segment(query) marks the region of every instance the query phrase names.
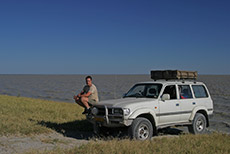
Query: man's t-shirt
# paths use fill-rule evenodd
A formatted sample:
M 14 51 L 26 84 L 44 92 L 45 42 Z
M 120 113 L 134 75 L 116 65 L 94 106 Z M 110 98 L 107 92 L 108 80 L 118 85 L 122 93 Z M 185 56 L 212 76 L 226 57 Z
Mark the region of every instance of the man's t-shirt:
M 91 96 L 90 94 L 89 99 L 94 100 L 97 102 L 99 101 L 98 96 L 98 94 L 96 86 L 93 84 L 92 85 L 89 89 L 89 92 L 91 92 Z
M 98 96 L 98 94 L 96 86 L 93 84 L 92 85 L 90 88 L 87 84 L 83 89 L 84 93 L 86 93 L 90 92 L 91 94 L 88 99 L 91 100 L 95 100 L 97 103 L 99 101 Z

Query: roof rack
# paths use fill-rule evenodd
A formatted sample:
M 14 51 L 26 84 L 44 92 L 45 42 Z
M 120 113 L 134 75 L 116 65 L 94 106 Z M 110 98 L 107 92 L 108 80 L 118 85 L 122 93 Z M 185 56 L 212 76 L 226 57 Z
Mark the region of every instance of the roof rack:
M 170 80 L 174 79 L 172 80 L 180 80 L 184 81 L 189 79 L 196 80 L 197 78 L 197 71 L 189 71 L 173 70 L 152 70 L 151 73 L 151 79 L 156 80 L 154 81 L 161 79 Z

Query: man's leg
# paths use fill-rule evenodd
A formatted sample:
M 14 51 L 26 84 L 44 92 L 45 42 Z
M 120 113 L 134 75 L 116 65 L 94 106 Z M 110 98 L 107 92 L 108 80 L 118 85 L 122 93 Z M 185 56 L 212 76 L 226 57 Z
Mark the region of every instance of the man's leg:
M 81 114 L 85 114 L 90 113 L 90 108 L 88 102 L 88 98 L 87 97 L 83 97 L 82 96 L 81 101 L 84 105 L 85 107 L 85 111 Z
M 81 102 L 81 98 L 74 96 L 75 102 L 82 107 L 85 108 L 85 105 Z
M 82 107 L 85 108 L 85 106 L 80 100 L 79 98 L 79 100 L 75 100 L 76 103 Z
M 87 101 L 86 98 L 83 98 L 83 99 L 78 97 L 74 97 L 76 103 L 82 107 L 85 108 L 84 112 L 82 114 L 85 114 L 91 112 L 89 111 L 91 109 L 87 108 L 87 105 L 89 106 L 88 104 L 85 103 Z M 89 99 L 87 98 L 87 99 Z M 82 102 L 82 101 L 84 101 Z M 84 103 L 83 103 L 84 102 Z
M 88 97 L 83 97 L 82 96 L 81 101 L 85 108 L 86 107 L 88 110 L 90 108 L 88 102 Z

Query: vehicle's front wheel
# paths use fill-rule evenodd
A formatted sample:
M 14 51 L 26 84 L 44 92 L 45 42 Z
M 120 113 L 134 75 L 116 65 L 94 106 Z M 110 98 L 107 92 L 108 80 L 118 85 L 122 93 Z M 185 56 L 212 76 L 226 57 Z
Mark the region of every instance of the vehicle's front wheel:
M 151 138 L 153 134 L 153 127 L 151 123 L 148 119 L 140 117 L 138 118 L 136 118 L 133 122 L 131 126 L 130 125 L 128 132 L 129 130 L 129 135 L 132 139 L 143 140 L 151 139 Z
M 206 132 L 206 129 L 207 121 L 204 115 L 200 113 L 196 113 L 196 114 L 193 121 L 192 125 L 188 126 L 188 129 L 190 133 L 197 134 L 202 134 Z

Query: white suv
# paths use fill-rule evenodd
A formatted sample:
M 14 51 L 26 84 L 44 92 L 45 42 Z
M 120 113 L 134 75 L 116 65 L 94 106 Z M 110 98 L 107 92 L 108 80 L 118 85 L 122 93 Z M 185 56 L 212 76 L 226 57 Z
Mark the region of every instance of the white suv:
M 137 83 L 120 99 L 108 100 L 99 102 L 99 105 L 93 106 L 92 109 L 91 114 L 87 115 L 87 119 L 94 124 L 94 131 L 97 133 L 107 127 L 122 127 L 120 126 L 128 127 L 128 131 L 131 138 L 142 140 L 150 139 L 156 133 L 159 128 L 163 128 L 171 126 L 188 126 L 189 132 L 196 134 L 204 133 L 209 124 L 209 116 L 213 114 L 213 102 L 207 88 L 204 83 L 200 82 L 184 80 L 158 80 L 154 81 Z

